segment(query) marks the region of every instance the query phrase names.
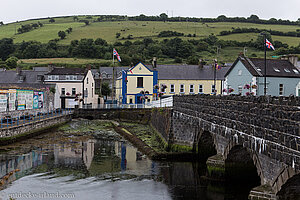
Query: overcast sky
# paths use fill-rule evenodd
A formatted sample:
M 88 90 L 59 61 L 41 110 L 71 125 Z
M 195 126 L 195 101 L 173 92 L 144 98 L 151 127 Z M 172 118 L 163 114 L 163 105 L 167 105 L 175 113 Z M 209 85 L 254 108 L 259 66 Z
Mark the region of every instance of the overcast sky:
M 132 0 L 1 0 L 2 1 L 0 8 L 0 20 L 5 23 L 35 18 L 71 15 L 85 15 L 94 14 L 98 15 L 105 14 L 113 14 L 133 16 L 142 14 L 149 15 L 158 15 L 164 12 L 171 16 L 176 16 L 199 17 L 216 17 L 222 14 L 231 17 L 236 16 L 243 17 L 247 17 L 254 13 L 263 19 L 276 18 L 293 20 L 294 21 L 300 18 L 300 0 L 215 0 Z

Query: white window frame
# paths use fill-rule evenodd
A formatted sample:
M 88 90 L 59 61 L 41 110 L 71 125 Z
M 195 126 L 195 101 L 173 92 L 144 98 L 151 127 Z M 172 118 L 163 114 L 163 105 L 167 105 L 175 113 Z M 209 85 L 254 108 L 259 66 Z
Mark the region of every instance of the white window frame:
M 185 93 L 185 85 L 184 84 L 180 84 L 180 88 L 179 93 L 181 93 L 181 94 Z M 183 90 L 183 91 L 180 90 L 184 89 Z M 182 88 L 182 86 L 183 86 L 183 87 Z
M 198 91 L 199 94 L 203 94 L 203 85 L 201 84 L 197 85 L 199 86 Z M 201 90 L 201 91 L 200 92 L 200 90 Z
M 284 94 L 284 84 L 280 83 L 279 86 L 279 96 L 283 96 Z M 282 86 L 282 87 L 281 88 L 281 86 Z
M 59 75 L 55 75 L 54 78 L 54 80 L 59 80 Z
M 66 75 L 66 80 L 71 80 L 71 77 L 68 75 Z
M 242 94 L 243 90 L 243 86 L 239 85 L 238 88 L 238 93 L 241 94 Z
M 211 87 L 211 93 L 215 93 L 216 88 L 214 84 L 212 84 Z
M 190 94 L 194 94 L 195 89 L 194 84 L 190 84 L 189 88 L 189 92 Z
M 241 76 L 242 76 L 242 70 L 238 70 L 238 75 Z
M 170 92 L 171 94 L 175 93 L 175 84 L 170 84 Z M 173 87 L 172 88 L 172 86 L 173 86 Z M 172 92 L 172 90 L 173 90 L 173 91 Z

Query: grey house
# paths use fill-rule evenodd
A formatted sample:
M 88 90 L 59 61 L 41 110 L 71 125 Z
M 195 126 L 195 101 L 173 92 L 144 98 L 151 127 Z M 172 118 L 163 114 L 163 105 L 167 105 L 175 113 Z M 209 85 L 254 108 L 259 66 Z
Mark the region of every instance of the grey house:
M 225 81 L 224 88 L 228 91 L 224 94 L 229 93 L 228 90 L 233 89 L 233 91 L 229 94 L 237 94 L 246 95 L 247 93 L 251 93 L 254 95 L 264 95 L 264 59 L 258 58 L 250 58 L 243 56 L 239 56 L 227 73 L 225 75 Z M 291 63 L 290 60 L 267 59 L 266 81 L 267 89 L 267 95 L 276 96 L 287 96 L 291 95 L 300 96 L 300 72 L 295 65 L 298 63 Z

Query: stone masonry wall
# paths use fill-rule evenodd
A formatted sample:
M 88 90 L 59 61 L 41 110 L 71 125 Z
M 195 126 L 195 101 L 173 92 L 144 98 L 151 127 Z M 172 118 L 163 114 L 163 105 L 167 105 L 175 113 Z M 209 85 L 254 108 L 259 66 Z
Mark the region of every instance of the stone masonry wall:
M 70 116 L 61 115 L 63 116 L 56 117 L 56 116 L 51 118 L 43 119 L 39 121 L 34 121 L 30 123 L 23 125 L 17 126 L 6 128 L 0 129 L 0 137 L 2 138 L 9 137 L 13 137 L 21 135 L 25 133 L 29 133 L 34 131 L 42 129 L 59 124 L 65 122 L 69 121 L 71 119 Z
M 151 117 L 151 124 L 164 138 L 167 142 L 171 140 L 173 139 L 169 137 L 172 135 L 170 134 L 172 122 L 172 109 L 166 108 L 156 108 L 152 110 Z
M 300 170 L 300 98 L 291 97 L 287 98 L 281 97 L 255 97 L 233 96 L 190 95 L 185 96 L 174 96 L 174 111 L 173 118 L 174 142 L 182 143 L 183 140 L 188 143 L 192 143 L 197 133 L 197 127 L 211 132 L 227 139 L 233 144 L 230 145 L 239 144 L 259 154 L 263 154 L 271 159 L 281 162 L 297 170 Z M 224 154 L 230 150 L 223 147 Z M 271 179 L 272 175 L 268 178 Z

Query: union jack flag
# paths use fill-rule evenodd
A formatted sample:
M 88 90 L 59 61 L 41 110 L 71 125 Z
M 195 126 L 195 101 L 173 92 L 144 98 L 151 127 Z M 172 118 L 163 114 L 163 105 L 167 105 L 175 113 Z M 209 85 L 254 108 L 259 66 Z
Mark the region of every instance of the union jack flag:
M 118 53 L 114 48 L 113 50 L 113 55 L 117 57 L 118 61 L 121 62 L 121 59 Z
M 275 50 L 275 49 L 271 42 L 266 39 L 266 47 L 270 49 Z

